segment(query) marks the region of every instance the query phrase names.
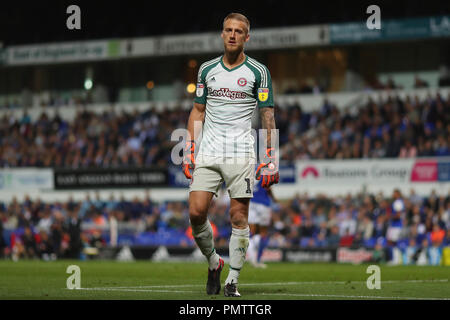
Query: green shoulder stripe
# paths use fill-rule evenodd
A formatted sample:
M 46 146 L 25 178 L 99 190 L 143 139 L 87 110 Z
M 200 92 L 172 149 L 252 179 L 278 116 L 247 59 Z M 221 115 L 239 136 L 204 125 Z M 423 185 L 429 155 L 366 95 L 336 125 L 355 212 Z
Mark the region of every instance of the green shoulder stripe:
M 248 59 L 249 64 L 253 66 L 255 68 L 260 72 L 261 79 L 260 86 L 266 88 L 270 85 L 270 78 L 269 73 L 266 67 L 262 64 L 251 58 Z
M 253 65 L 247 60 L 246 62 L 246 66 L 254 73 L 255 77 L 255 83 L 258 85 L 255 85 L 255 89 L 260 86 L 261 80 L 261 72 Z
M 199 69 L 198 78 L 199 76 L 198 82 L 203 82 L 205 79 L 208 72 L 217 65 L 220 61 L 220 57 L 213 59 L 206 62 L 201 65 Z

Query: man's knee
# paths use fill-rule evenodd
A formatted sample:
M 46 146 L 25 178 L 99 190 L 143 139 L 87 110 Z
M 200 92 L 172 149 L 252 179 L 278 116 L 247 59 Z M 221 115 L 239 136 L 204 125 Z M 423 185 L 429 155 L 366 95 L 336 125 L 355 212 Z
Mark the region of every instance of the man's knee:
M 206 192 L 194 191 L 189 194 L 189 219 L 191 220 L 191 224 L 196 225 L 204 224 L 208 215 L 209 204 L 210 204 L 213 195 L 214 194 L 210 192 Z
M 207 210 L 195 207 L 190 207 L 189 210 L 189 215 L 191 223 L 192 224 L 194 225 L 198 225 L 202 224 L 206 222 L 207 214 Z
M 191 224 L 196 225 L 200 225 L 205 223 L 207 218 L 207 214 L 211 197 L 207 194 L 191 194 L 189 201 L 189 213 Z

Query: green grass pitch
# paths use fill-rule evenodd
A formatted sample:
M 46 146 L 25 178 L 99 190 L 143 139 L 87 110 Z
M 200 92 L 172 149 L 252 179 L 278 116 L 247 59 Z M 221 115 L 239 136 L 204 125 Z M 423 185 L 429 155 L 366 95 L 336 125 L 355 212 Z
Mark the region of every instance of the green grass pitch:
M 179 262 L 152 262 L 148 261 L 128 262 L 102 261 L 21 261 L 17 262 L 2 260 L 0 264 L 0 299 L 86 299 L 93 300 L 98 299 L 119 300 L 132 299 L 169 300 L 197 300 L 228 299 L 223 296 L 223 288 L 218 296 L 208 296 L 205 292 L 207 263 Z M 323 263 L 308 264 L 292 263 L 269 263 L 267 269 L 257 269 L 247 263 L 241 272 L 239 288 L 243 300 L 286 300 L 290 299 L 299 300 L 317 299 L 322 300 L 337 299 L 341 300 L 356 299 L 372 300 L 419 299 L 450 299 L 450 267 L 423 266 L 393 266 L 381 265 L 381 289 L 368 289 L 366 283 L 369 276 L 366 272 L 368 265 L 333 264 Z M 67 279 L 70 275 L 65 272 L 69 265 L 78 265 L 81 270 L 81 290 L 69 290 L 66 286 Z M 228 272 L 227 265 L 221 275 L 222 285 Z

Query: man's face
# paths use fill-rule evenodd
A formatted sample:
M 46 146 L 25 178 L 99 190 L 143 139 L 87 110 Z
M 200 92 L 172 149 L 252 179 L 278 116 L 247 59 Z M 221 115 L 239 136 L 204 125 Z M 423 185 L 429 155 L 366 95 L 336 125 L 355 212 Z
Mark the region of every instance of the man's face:
M 249 35 L 247 31 L 247 27 L 245 23 L 239 20 L 229 19 L 225 21 L 223 30 L 221 36 L 223 38 L 225 51 L 230 52 L 242 51 L 244 47 L 245 42 L 249 41 Z

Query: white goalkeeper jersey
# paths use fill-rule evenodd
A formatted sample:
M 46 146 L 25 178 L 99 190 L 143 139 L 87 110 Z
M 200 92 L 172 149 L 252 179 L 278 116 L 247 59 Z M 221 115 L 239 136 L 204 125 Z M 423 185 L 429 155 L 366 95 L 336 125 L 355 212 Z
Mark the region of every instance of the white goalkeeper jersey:
M 231 69 L 227 68 L 223 63 L 223 56 L 204 62 L 199 69 L 195 102 L 206 105 L 205 119 L 202 132 L 202 138 L 198 154 L 213 156 L 234 157 L 255 157 L 254 146 L 254 138 L 252 134 L 251 121 L 252 115 L 256 107 L 274 107 L 271 78 L 268 69 L 262 64 L 247 56 L 242 64 Z

